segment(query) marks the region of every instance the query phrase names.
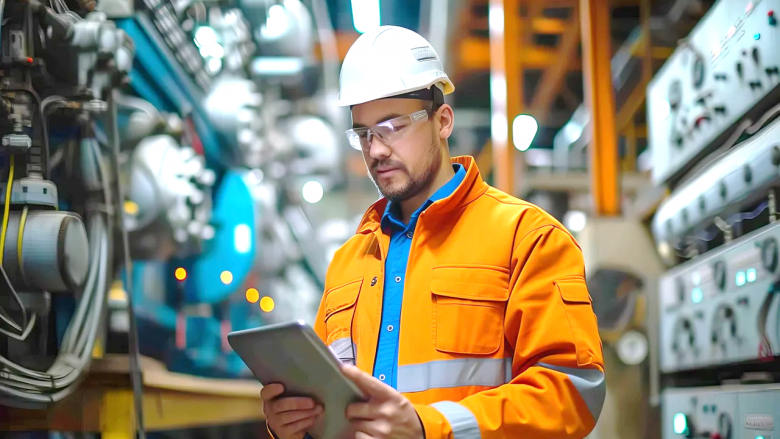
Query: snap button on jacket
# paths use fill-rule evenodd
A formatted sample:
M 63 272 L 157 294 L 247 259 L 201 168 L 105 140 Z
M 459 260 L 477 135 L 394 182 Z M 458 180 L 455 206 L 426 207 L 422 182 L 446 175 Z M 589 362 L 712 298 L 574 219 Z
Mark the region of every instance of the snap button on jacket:
M 464 181 L 451 196 L 433 203 L 420 216 L 413 236 L 405 281 L 399 338 L 397 387 L 415 406 L 428 439 L 515 438 L 532 439 L 583 438 L 593 429 L 602 407 L 606 391 L 601 343 L 589 293 L 585 284 L 583 255 L 576 241 L 553 217 L 535 206 L 490 187 L 482 179 L 472 157 L 453 158 L 468 170 Z M 353 364 L 369 374 L 373 372 L 382 313 L 385 257 L 391 237 L 379 225 L 388 200 L 382 199 L 367 210 L 356 234 L 335 254 L 328 271 L 325 290 L 314 329 L 343 362 Z

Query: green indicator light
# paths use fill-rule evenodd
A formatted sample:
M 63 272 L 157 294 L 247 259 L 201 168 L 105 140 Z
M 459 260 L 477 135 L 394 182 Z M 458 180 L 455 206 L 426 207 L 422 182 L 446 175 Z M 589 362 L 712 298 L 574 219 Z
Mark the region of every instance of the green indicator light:
M 678 413 L 674 415 L 673 422 L 673 428 L 675 434 L 682 435 L 686 433 L 687 429 L 687 420 L 686 416 L 682 413 Z
M 691 298 L 694 304 L 695 303 L 699 303 L 702 301 L 703 297 L 703 293 L 702 289 L 697 287 L 692 290 L 692 294 Z
M 746 281 L 746 276 L 745 272 L 741 271 L 737 273 L 736 274 L 735 281 L 737 286 L 740 287 L 745 285 Z
M 760 39 L 760 35 L 761 34 L 757 33 L 755 34 L 754 34 L 753 38 L 755 39 L 753 40 L 758 40 Z M 762 437 L 761 439 L 763 439 Z
M 764 436 L 757 436 L 756 439 L 764 439 Z
M 747 270 L 747 282 L 750 283 L 755 282 L 757 278 L 757 273 L 756 269 L 752 268 Z

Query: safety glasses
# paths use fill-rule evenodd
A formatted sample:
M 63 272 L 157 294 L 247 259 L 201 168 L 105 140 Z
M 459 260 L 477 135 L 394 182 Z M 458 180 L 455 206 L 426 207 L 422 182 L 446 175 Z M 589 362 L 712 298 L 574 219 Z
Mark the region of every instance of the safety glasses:
M 368 128 L 356 128 L 348 130 L 346 134 L 350 144 L 354 149 L 359 150 L 368 151 L 375 135 L 382 142 L 389 146 L 405 137 L 408 133 L 412 132 L 414 127 L 418 126 L 428 120 L 428 114 L 427 110 L 421 110 L 414 113 L 385 121 Z

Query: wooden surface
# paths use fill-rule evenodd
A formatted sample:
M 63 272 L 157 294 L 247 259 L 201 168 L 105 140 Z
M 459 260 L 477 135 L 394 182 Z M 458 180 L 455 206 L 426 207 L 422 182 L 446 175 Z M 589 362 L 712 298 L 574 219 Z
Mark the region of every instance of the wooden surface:
M 143 404 L 146 431 L 153 431 L 236 424 L 264 420 L 260 395 L 261 384 L 253 380 L 232 380 L 210 379 L 169 372 L 162 363 L 143 357 L 141 363 L 144 385 Z M 128 356 L 109 356 L 94 362 L 86 379 L 74 394 L 47 410 L 29 410 L 0 407 L 0 431 L 38 431 L 42 430 L 102 432 L 104 439 L 134 438 L 135 421 L 133 410 L 133 395 L 130 381 Z

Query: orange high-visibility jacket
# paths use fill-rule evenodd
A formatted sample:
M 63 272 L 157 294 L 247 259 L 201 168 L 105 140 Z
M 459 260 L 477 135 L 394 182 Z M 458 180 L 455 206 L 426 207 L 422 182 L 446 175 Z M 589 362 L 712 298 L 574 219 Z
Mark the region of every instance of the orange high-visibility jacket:
M 583 256 L 577 242 L 559 222 L 538 207 L 508 195 L 484 183 L 472 157 L 453 158 L 468 170 L 464 181 L 451 196 L 433 203 L 419 216 L 410 251 L 403 298 L 399 341 L 397 387 L 415 406 L 428 439 L 514 438 L 531 439 L 583 438 L 593 429 L 602 407 L 606 391 L 601 343 L 584 276 Z M 343 361 L 350 361 L 369 374 L 373 371 L 382 314 L 385 257 L 391 239 L 379 226 L 387 201 L 381 200 L 368 209 L 355 236 L 336 252 L 326 277 L 326 287 L 314 329 Z

